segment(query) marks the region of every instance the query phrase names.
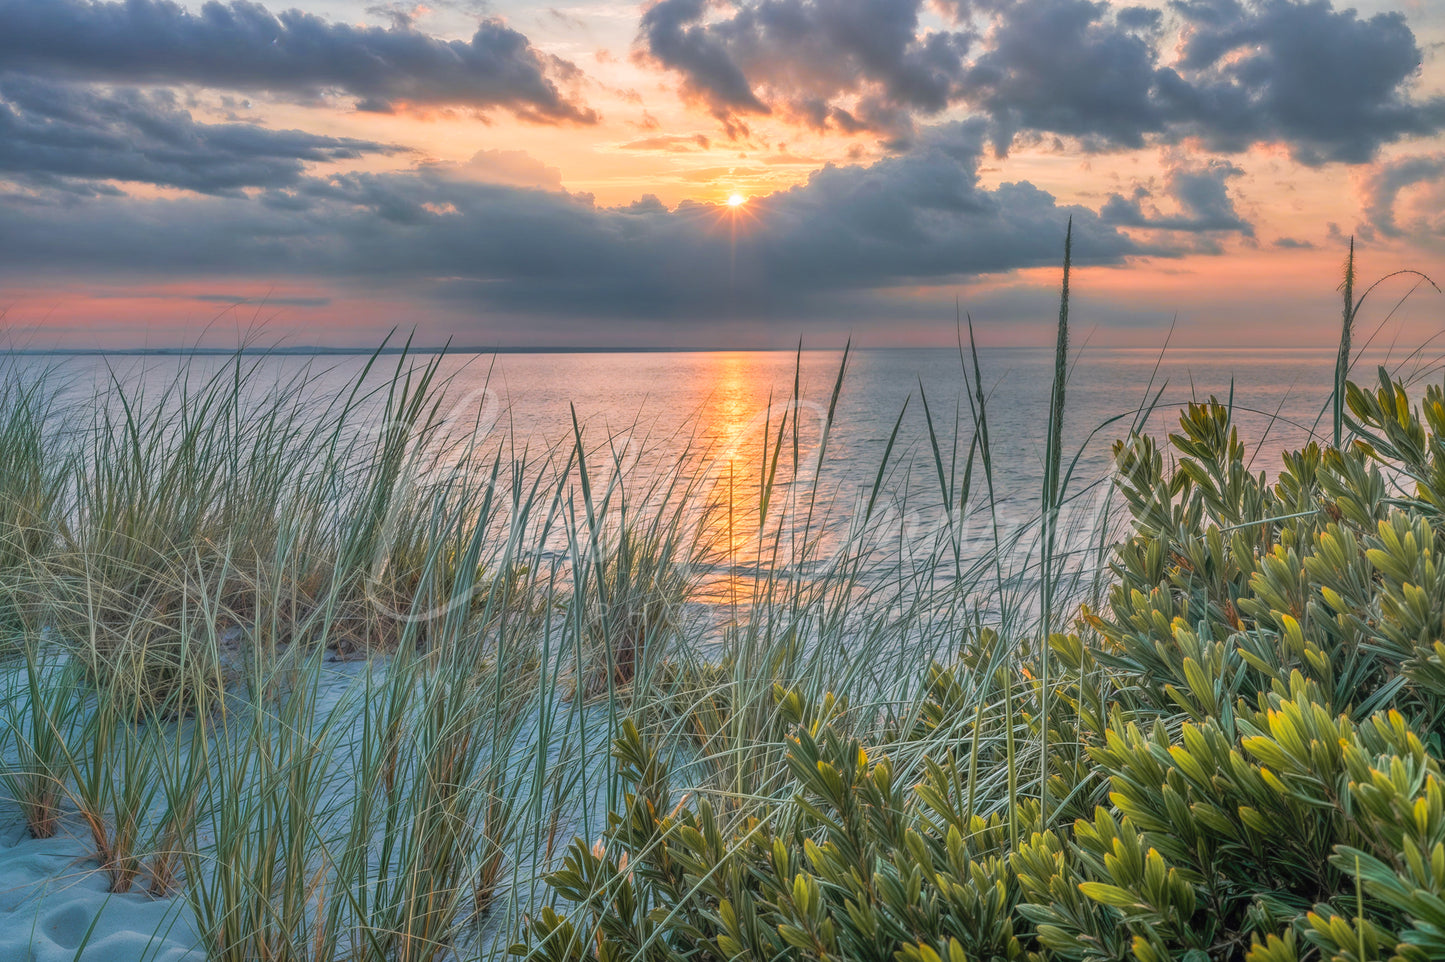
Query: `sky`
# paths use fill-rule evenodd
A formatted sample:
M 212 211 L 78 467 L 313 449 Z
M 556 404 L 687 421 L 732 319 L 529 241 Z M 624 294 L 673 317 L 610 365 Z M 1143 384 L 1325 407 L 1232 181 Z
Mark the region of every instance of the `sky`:
M 292 345 L 373 346 L 394 329 L 420 343 L 492 347 L 747 348 L 952 345 L 966 314 L 984 344 L 1047 344 L 1053 337 L 1066 226 L 1073 226 L 1072 322 L 1077 336 L 1107 346 L 1179 345 L 1329 347 L 1339 335 L 1341 270 L 1352 237 L 1362 282 L 1408 268 L 1445 282 L 1445 2 L 1417 0 L 1340 5 L 1329 0 L 642 0 L 0 0 L 0 335 L 30 348 L 173 347 L 255 336 Z M 1361 314 L 1361 324 L 1418 344 L 1445 327 L 1445 298 L 1406 275 L 1381 284 Z

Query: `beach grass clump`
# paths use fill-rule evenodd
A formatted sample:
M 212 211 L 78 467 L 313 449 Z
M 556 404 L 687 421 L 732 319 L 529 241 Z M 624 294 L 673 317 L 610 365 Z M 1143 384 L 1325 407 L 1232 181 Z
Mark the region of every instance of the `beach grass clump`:
M 28 590 L 34 579 L 37 560 L 49 555 L 57 529 L 57 512 L 66 478 L 63 459 L 54 448 L 53 392 L 45 376 L 23 377 L 0 360 L 0 642 L 14 649 L 20 634 L 39 625 L 33 597 Z
M 182 887 L 211 958 L 365 959 L 418 962 L 445 957 L 486 922 L 500 897 L 508 861 L 522 828 L 516 732 L 537 699 L 537 675 L 544 667 L 527 633 L 534 621 L 526 614 L 513 624 L 495 610 L 505 590 L 489 572 L 512 564 L 486 555 L 492 520 L 469 499 L 445 501 L 453 515 L 438 510 L 418 578 L 418 597 L 435 607 L 396 613 L 399 640 L 386 657 L 344 671 L 328 660 L 327 646 L 293 647 L 280 659 L 253 650 L 244 688 L 194 720 L 213 729 L 191 749 L 204 757 L 179 771 L 177 799 L 197 791 L 197 805 L 181 825 Z
M 9 378 L 1 454 L 27 470 L 4 476 L 5 612 L 21 659 L 7 667 L 0 780 L 37 838 L 64 832 L 83 840 L 111 891 L 182 897 L 211 958 L 436 958 L 490 917 L 507 895 L 507 868 L 525 821 L 510 738 L 536 701 L 543 666 L 535 635 L 560 602 L 536 576 L 535 514 L 557 512 L 547 473 L 481 452 L 476 435 L 445 421 L 437 357 L 415 362 L 405 353 L 389 373 L 370 363 L 335 396 L 315 389 L 323 375 L 263 376 L 261 359 L 242 353 L 222 364 L 191 358 L 170 379 L 114 373 L 63 436 L 42 419 L 45 384 Z M 348 690 L 347 673 L 330 666 L 353 656 L 382 656 L 362 690 Z M 380 741 L 357 729 L 373 700 L 392 709 Z
M 629 688 L 636 679 L 649 680 L 669 649 L 677 645 L 685 626 L 684 607 L 697 585 L 697 556 L 688 550 L 695 544 L 678 525 L 655 522 L 645 527 L 627 528 L 619 533 L 611 545 L 598 549 L 596 561 L 580 581 L 589 595 L 582 605 L 587 613 L 585 629 L 586 656 L 579 693 L 588 699 L 615 689 Z
M 686 608 L 699 585 L 699 572 L 710 560 L 709 519 L 700 467 L 703 461 L 689 442 L 659 474 L 648 471 L 649 441 L 644 437 L 609 438 L 595 450 L 590 450 L 574 411 L 574 435 L 567 468 L 575 468 L 575 480 L 565 479 L 563 487 L 580 496 L 581 505 L 569 505 L 565 528 L 570 558 L 567 615 L 574 651 L 575 694 L 585 700 L 622 693 L 647 693 L 654 673 L 687 628 Z
M 213 730 L 196 744 L 203 756 L 193 762 L 200 775 L 195 813 L 182 840 L 184 895 L 190 906 L 208 958 L 235 961 L 263 958 L 312 958 L 317 944 L 335 946 L 339 933 L 325 930 L 323 838 L 328 830 L 327 791 L 337 777 L 336 760 L 340 736 L 338 715 L 320 711 L 321 673 L 303 666 L 274 679 L 276 686 L 256 687 L 248 703 L 207 720 Z
M 54 648 L 32 644 L 24 647 L 21 667 L 7 671 L 5 688 L 0 695 L 0 724 L 4 724 L 3 741 L 5 752 L 0 758 L 0 779 L 7 797 L 19 806 L 31 838 L 49 838 L 55 834 L 60 821 L 72 746 L 78 743 L 77 733 L 83 722 L 84 685 L 73 663 Z
M 465 683 L 433 678 L 417 709 L 412 742 L 402 747 L 380 788 L 381 844 L 371 875 L 364 877 L 369 910 L 361 918 L 364 958 L 428 961 L 444 955 L 466 914 L 486 911 L 486 906 L 468 906 L 489 884 L 495 889 L 497 844 L 486 835 L 483 822 L 500 786 L 505 760 L 492 757 L 483 697 Z M 481 873 L 493 872 L 490 883 Z
M 110 892 L 128 892 L 142 874 L 150 853 L 152 808 L 162 794 L 155 773 L 157 725 L 135 723 L 129 699 L 108 687 L 101 687 L 84 707 L 84 719 L 64 746 L 67 794 L 90 835 L 94 857 L 109 879 Z
M 48 507 L 53 543 L 23 545 L 27 568 L 5 579 L 13 594 L 31 600 L 35 617 L 68 645 L 95 682 L 111 686 L 131 701 L 137 718 L 162 705 L 185 712 L 189 694 L 224 686 L 229 669 L 249 650 L 323 645 L 344 656 L 391 650 L 403 639 L 424 643 L 425 619 L 411 616 L 449 604 L 454 558 L 435 554 L 441 526 L 472 522 L 480 510 L 480 484 L 455 484 L 461 468 L 441 473 L 439 462 L 466 458 L 465 438 L 449 438 L 440 412 L 443 396 L 435 359 L 412 364 L 404 354 L 393 373 L 375 370 L 376 357 L 334 397 L 317 395 L 320 375 L 306 371 L 281 378 L 267 377 L 258 357 L 240 354 L 208 373 L 186 365 L 161 385 L 114 376 L 93 401 L 93 421 L 68 448 L 44 453 L 64 460 L 63 500 Z M 16 415 L 5 437 L 22 442 L 28 422 Z M 30 528 L 17 519 L 6 528 L 12 541 Z

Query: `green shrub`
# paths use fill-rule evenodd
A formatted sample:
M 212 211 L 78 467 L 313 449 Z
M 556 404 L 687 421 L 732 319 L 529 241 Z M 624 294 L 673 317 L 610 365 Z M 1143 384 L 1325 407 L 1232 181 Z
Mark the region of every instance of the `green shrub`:
M 1164 960 L 1428 959 L 1445 957 L 1445 787 L 1441 762 L 1445 672 L 1445 391 L 1431 386 L 1419 411 L 1383 371 L 1377 390 L 1347 389 L 1354 439 L 1342 449 L 1313 444 L 1284 457 L 1274 476 L 1252 472 L 1227 408 L 1211 400 L 1183 411 L 1170 458 L 1149 438 L 1133 437 L 1117 446 L 1118 484 L 1133 525 L 1112 555 L 1113 584 L 1102 607 L 1082 609 L 1074 632 L 1046 639 L 1054 664 L 1047 701 L 1042 696 L 1037 643 L 997 660 L 976 651 L 953 667 L 934 666 L 911 729 L 865 749 L 847 715 L 778 691 L 777 704 L 789 720 L 787 785 L 724 819 L 707 794 L 675 793 L 668 754 L 629 725 L 614 744 L 618 772 L 630 788 L 600 841 L 577 840 L 549 882 L 557 901 L 534 918 L 516 953 L 549 960 L 645 959 Z M 1014 754 L 1025 744 L 1046 743 L 1050 818 L 1040 818 L 1039 783 Z
M 595 847 L 576 839 L 550 882 L 558 893 L 583 907 L 596 939 L 554 913 L 544 912 L 531 924 L 536 954 L 545 959 L 701 958 L 893 959 L 971 958 L 1030 959 L 1014 929 L 1018 886 L 1005 860 L 1007 836 L 1002 817 L 958 819 L 953 790 L 955 773 L 935 762 L 921 787 L 902 784 L 887 757 L 871 758 L 859 743 L 817 722 L 799 725 L 789 741 L 788 762 L 800 793 L 759 818 L 746 819 L 735 831 L 724 832 L 709 802 L 673 799 L 668 763 L 628 722 L 613 751 L 621 772 L 632 784 L 621 813 L 612 816 L 606 839 Z

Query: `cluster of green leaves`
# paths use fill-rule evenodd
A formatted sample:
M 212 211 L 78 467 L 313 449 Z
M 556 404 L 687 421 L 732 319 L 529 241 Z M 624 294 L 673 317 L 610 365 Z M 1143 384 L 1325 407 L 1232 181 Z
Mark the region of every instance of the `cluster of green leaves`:
M 1045 640 L 1054 664 L 1045 693 L 1038 669 L 1042 644 L 1019 644 L 1018 660 L 977 685 L 974 658 L 934 670 L 912 729 L 865 748 L 841 706 L 778 689 L 775 700 L 793 727 L 786 744 L 790 782 L 771 798 L 718 808 L 706 793 L 675 793 L 668 755 L 628 725 L 613 748 L 619 774 L 631 787 L 600 841 L 577 840 L 550 881 L 554 903 L 536 915 L 516 953 L 557 962 L 587 959 L 1004 960 L 1341 960 L 1445 958 L 1445 788 L 1441 765 L 1445 686 L 1445 390 L 1431 386 L 1418 406 L 1382 372 L 1376 389 L 1347 389 L 1353 439 L 1344 448 L 1312 445 L 1286 456 L 1273 478 L 1254 471 L 1226 407 L 1213 401 L 1184 410 L 1169 456 L 1147 437 L 1117 445 L 1118 483 L 1134 525 L 1116 552 L 1107 604 L 1082 610 L 1074 631 Z M 1048 819 L 1041 815 L 1038 774 L 1021 783 L 987 730 L 1009 730 L 1022 718 L 1022 737 L 1047 746 Z M 978 767 L 1007 764 L 1008 779 L 980 778 Z
M 593 846 L 576 839 L 550 882 L 558 893 L 584 907 L 595 930 L 587 932 L 547 907 L 531 923 L 533 951 L 548 959 L 805 958 L 937 960 L 941 958 L 1030 959 L 1014 929 L 1018 889 L 1006 862 L 1008 835 L 1004 818 L 967 816 L 958 803 L 955 764 L 931 764 L 924 785 L 910 787 L 897 779 L 888 757 L 872 758 L 856 739 L 843 736 L 828 722 L 829 712 L 811 712 L 795 694 L 779 694 L 797 724 L 789 743 L 789 766 L 799 792 L 791 804 L 725 832 L 709 800 L 674 803 L 666 760 L 627 723 L 613 750 L 622 774 L 633 784 L 603 843 Z

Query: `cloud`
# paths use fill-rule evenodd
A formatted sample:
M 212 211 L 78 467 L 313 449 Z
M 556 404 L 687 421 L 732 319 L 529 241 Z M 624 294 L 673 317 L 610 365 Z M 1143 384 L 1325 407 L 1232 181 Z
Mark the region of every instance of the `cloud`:
M 485 149 L 477 152 L 464 164 L 454 167 L 459 176 L 486 182 L 517 187 L 532 187 L 557 190 L 562 189 L 562 177 L 560 169 L 546 164 L 522 150 Z
M 1189 87 L 1161 91 L 1182 117 L 1186 131 L 1199 135 L 1214 149 L 1238 150 L 1261 140 L 1288 143 L 1296 160 L 1314 165 L 1331 161 L 1362 163 L 1371 160 L 1381 145 L 1411 136 L 1433 134 L 1445 127 L 1445 96 L 1416 101 L 1406 91 L 1418 73 L 1423 55 L 1403 15 L 1395 11 L 1363 19 L 1352 9 L 1337 12 L 1327 0 L 1259 0 L 1245 5 L 1234 0 L 1177 0 L 1172 4 L 1186 22 L 1180 59 L 1181 70 L 1193 80 Z
M 576 319 L 639 319 L 679 324 L 723 320 L 795 320 L 885 307 L 889 291 L 1059 263 L 1064 223 L 1073 217 L 1077 263 L 1119 263 L 1132 256 L 1174 252 L 1133 241 L 1085 207 L 1067 207 L 1027 182 L 984 188 L 976 181 L 983 129 L 976 123 L 926 130 L 916 150 L 866 166 L 824 167 L 800 187 L 751 200 L 742 211 L 687 202 L 670 211 L 654 199 L 622 208 L 601 208 L 584 195 L 481 183 L 429 168 L 408 172 L 334 175 L 252 197 L 104 198 L 46 208 L 0 205 L 0 272 L 31 274 L 43 271 L 84 277 L 247 278 L 268 282 L 299 277 L 365 289 L 384 288 L 490 315 Z
M 323 307 L 331 304 L 331 298 L 312 296 L 278 296 L 274 295 L 252 296 L 229 294 L 196 294 L 189 298 L 198 302 L 234 305 L 248 305 L 303 307 Z
M 1144 204 L 1152 200 L 1153 192 L 1141 186 L 1128 199 L 1117 193 L 1111 194 L 1099 214 L 1104 221 L 1118 226 L 1188 232 L 1237 232 L 1244 236 L 1254 236 L 1253 227 L 1238 214 L 1228 190 L 1228 181 L 1243 175 L 1244 171 L 1230 163 L 1216 160 L 1201 166 L 1170 165 L 1165 176 L 1165 192 L 1177 209 L 1174 214 L 1162 213 L 1151 205 L 1147 213 Z
M 1142 147 L 1146 135 L 1165 131 L 1169 120 L 1157 92 L 1168 80 L 1170 72 L 1160 67 L 1156 20 L 1086 0 L 1022 0 L 996 8 L 983 50 L 967 68 L 958 97 L 993 120 L 993 140 L 1000 151 L 1006 150 L 1018 131 L 1035 131 L 1074 136 L 1098 146 Z
M 1095 151 L 1198 138 L 1215 151 L 1238 152 L 1260 143 L 1283 143 L 1303 164 L 1365 163 L 1385 144 L 1445 130 L 1445 97 L 1411 97 L 1422 54 L 1402 14 L 1361 17 L 1353 10 L 1338 11 L 1326 0 L 1176 0 L 1170 22 L 1157 10 L 1083 0 L 945 0 L 938 9 L 953 13 L 955 29 L 925 29 L 923 0 L 745 0 L 716 17 L 705 0 L 660 0 L 644 16 L 638 39 L 640 58 L 681 74 L 684 94 L 707 105 L 733 136 L 744 130 L 746 116 L 779 111 L 819 128 L 878 132 L 894 147 L 906 146 L 915 121 L 961 107 L 988 118 L 995 149 L 1004 153 L 1019 134 L 1069 136 Z
M 662 0 L 647 11 L 642 20 L 640 39 L 643 58 L 683 74 L 685 92 L 704 103 L 735 132 L 737 115 L 766 114 L 777 108 L 816 127 L 832 126 L 845 130 L 874 129 L 900 135 L 911 129 L 911 112 L 932 116 L 945 108 L 953 95 L 968 42 L 967 32 L 919 30 L 921 0 L 767 0 L 739 6 L 730 18 L 705 23 L 706 0 Z
M 657 151 L 675 153 L 708 150 L 711 146 L 711 141 L 705 134 L 696 134 L 692 135 L 661 135 L 642 139 L 622 144 L 618 149 L 640 151 Z
M 1368 226 L 1381 235 L 1393 238 L 1413 236 L 1419 239 L 1445 239 L 1445 186 L 1445 152 L 1404 158 L 1378 165 L 1363 185 L 1364 213 Z M 1430 195 L 1423 203 L 1402 204 L 1401 193 L 1420 185 L 1425 185 Z M 1399 223 L 1402 212 L 1406 217 L 1406 224 Z
M 42 72 L 74 79 L 130 84 L 192 84 L 205 87 L 267 92 L 281 97 L 314 98 L 332 90 L 351 95 L 361 109 L 386 111 L 402 105 L 467 107 L 482 111 L 501 109 L 533 121 L 587 123 L 596 120 L 595 113 L 565 96 L 557 83 L 572 84 L 581 74 L 571 62 L 538 51 L 527 38 L 494 18 L 482 21 L 470 41 L 440 39 L 418 31 L 402 20 L 389 29 L 333 22 L 292 9 L 275 15 L 261 4 L 244 0 L 207 3 L 195 14 L 168 0 L 126 0 L 122 3 L 81 0 L 0 0 L 0 64 L 9 71 Z
M 643 14 L 639 32 L 645 43 L 645 56 L 659 65 L 676 70 L 683 75 L 684 89 L 690 95 L 705 102 L 734 138 L 746 129 L 735 120 L 736 114 L 768 114 L 771 110 L 754 95 L 750 82 L 725 46 L 725 41 L 700 22 L 707 8 L 706 0 L 661 0 Z
M 307 308 L 329 306 L 332 302 L 332 298 L 321 296 L 262 294 L 158 292 L 154 291 L 114 291 L 103 290 L 90 292 L 89 297 L 101 300 L 169 300 L 192 301 L 212 304 L 298 307 Z
M 58 188 L 85 195 L 99 192 L 104 181 L 138 182 L 206 193 L 223 193 L 247 187 L 283 187 L 299 182 L 308 163 L 359 159 L 362 155 L 396 153 L 400 148 L 363 140 L 316 135 L 296 130 L 275 130 L 244 123 L 210 124 L 197 123 L 169 91 L 147 92 L 130 89 L 103 91 L 90 87 L 51 83 L 33 78 L 0 73 L 0 175 L 30 186 Z
M 423 5 L 410 5 L 397 2 L 368 4 L 365 8 L 365 13 L 372 17 L 388 20 L 396 29 L 409 29 L 413 27 L 421 14 L 427 10 Z

